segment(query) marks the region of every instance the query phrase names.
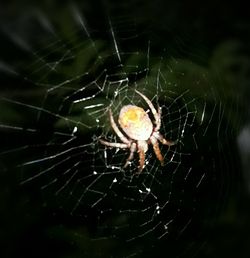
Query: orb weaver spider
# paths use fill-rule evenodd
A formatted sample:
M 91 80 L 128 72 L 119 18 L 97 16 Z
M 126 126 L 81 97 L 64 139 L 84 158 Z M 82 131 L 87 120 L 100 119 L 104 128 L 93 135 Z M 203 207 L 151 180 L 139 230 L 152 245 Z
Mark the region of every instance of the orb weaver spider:
M 144 167 L 145 161 L 145 155 L 148 149 L 148 144 L 152 144 L 155 154 L 157 158 L 160 162 L 163 167 L 164 163 L 164 159 L 161 153 L 159 146 L 159 141 L 164 145 L 171 146 L 175 144 L 175 142 L 165 139 L 164 137 L 159 131 L 161 127 L 161 109 L 159 106 L 157 112 L 151 101 L 143 94 L 135 89 L 135 92 L 141 96 L 145 101 L 148 105 L 151 111 L 154 118 L 153 123 L 146 111 L 142 108 L 134 105 L 126 105 L 121 108 L 119 116 L 118 122 L 122 130 L 121 132 L 114 119 L 111 109 L 109 109 L 109 117 L 111 125 L 113 129 L 122 142 L 123 143 L 110 142 L 100 139 L 101 144 L 111 147 L 125 149 L 130 148 L 130 153 L 123 168 L 126 168 L 130 162 L 134 157 L 134 153 L 137 151 L 139 155 L 139 160 L 138 173 L 141 173 Z M 125 137 L 124 132 L 126 135 Z

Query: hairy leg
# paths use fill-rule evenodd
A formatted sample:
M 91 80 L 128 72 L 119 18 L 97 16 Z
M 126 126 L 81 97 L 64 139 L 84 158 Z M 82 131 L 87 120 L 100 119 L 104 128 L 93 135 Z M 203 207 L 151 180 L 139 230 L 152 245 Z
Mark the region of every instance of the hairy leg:
M 100 139 L 98 140 L 104 145 L 111 147 L 121 148 L 123 149 L 128 148 L 130 147 L 130 143 L 129 145 L 124 143 L 120 143 L 110 142 Z
M 152 136 L 157 139 L 163 144 L 165 145 L 172 146 L 176 144 L 176 141 L 171 141 L 167 140 L 158 132 L 154 132 Z
M 134 154 L 137 148 L 136 144 L 134 141 L 131 145 L 130 149 L 130 153 L 128 157 L 124 166 L 125 169 L 129 164 L 130 161 L 134 158 Z
M 161 153 L 159 146 L 158 140 L 153 136 L 151 136 L 150 139 L 151 143 L 152 143 L 155 154 L 157 158 L 161 163 L 162 167 L 164 164 L 164 159 Z
M 146 141 L 138 141 L 138 148 L 139 160 L 138 173 L 141 173 L 142 169 L 143 170 L 145 162 L 145 153 L 146 153 L 148 149 L 148 145 Z
M 160 117 L 154 106 L 150 100 L 143 94 L 140 92 L 136 90 L 135 90 L 137 94 L 139 94 L 145 101 L 148 105 L 155 119 L 155 121 L 156 125 L 158 125 L 160 120 Z M 157 126 L 158 127 L 160 126 Z

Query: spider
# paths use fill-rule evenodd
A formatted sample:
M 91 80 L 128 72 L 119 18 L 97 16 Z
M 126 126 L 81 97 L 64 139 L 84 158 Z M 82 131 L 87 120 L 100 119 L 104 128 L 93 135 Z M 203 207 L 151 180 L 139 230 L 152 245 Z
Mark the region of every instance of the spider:
M 143 108 L 133 105 L 126 105 L 121 108 L 118 121 L 121 128 L 126 135 L 126 137 L 118 127 L 114 119 L 111 109 L 109 109 L 109 116 L 111 125 L 113 129 L 122 142 L 123 143 L 118 143 L 110 142 L 100 139 L 101 144 L 111 147 L 125 149 L 130 148 L 130 153 L 123 168 L 126 168 L 134 157 L 134 153 L 137 151 L 139 155 L 139 162 L 138 173 L 141 173 L 144 167 L 145 159 L 145 155 L 148 149 L 148 144 L 152 144 L 155 154 L 157 158 L 160 162 L 163 167 L 164 163 L 164 159 L 161 153 L 159 146 L 159 141 L 165 145 L 171 146 L 175 144 L 175 142 L 169 141 L 162 136 L 159 131 L 161 127 L 161 109 L 159 106 L 157 112 L 151 101 L 143 94 L 135 89 L 135 92 L 141 96 L 145 101 L 148 105 L 153 115 L 155 121 L 151 121 L 147 113 Z M 153 122 L 155 125 L 154 127 Z

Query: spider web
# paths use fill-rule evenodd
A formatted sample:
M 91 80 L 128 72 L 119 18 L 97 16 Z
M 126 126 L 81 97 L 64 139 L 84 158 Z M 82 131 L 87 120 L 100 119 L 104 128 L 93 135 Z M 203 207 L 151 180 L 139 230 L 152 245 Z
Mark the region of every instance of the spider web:
M 110 246 L 105 249 L 107 255 L 122 256 L 137 256 L 147 252 L 153 255 L 167 244 L 172 253 L 186 252 L 198 237 L 202 227 L 200 222 L 205 216 L 210 216 L 215 208 L 201 206 L 204 202 L 217 204 L 214 194 L 206 195 L 206 191 L 219 188 L 215 180 L 221 175 L 215 173 L 217 158 L 213 155 L 218 153 L 218 142 L 220 134 L 220 125 L 223 121 L 223 112 L 206 69 L 192 62 L 168 55 L 168 49 L 162 49 L 161 54 L 155 53 L 155 47 L 152 41 L 148 39 L 139 44 L 140 34 L 136 30 L 136 25 L 126 23 L 126 32 L 123 27 L 125 22 L 121 17 L 108 17 L 105 34 L 89 28 L 83 14 L 74 6 L 70 11 L 72 28 L 68 34 L 55 29 L 48 19 L 41 26 L 41 31 L 46 36 L 44 42 L 31 46 L 19 35 L 5 31 L 17 48 L 28 60 L 29 65 L 23 66 L 23 62 L 13 64 L 2 62 L 1 66 L 5 80 L 9 83 L 1 99 L 1 105 L 6 111 L 6 116 L 1 114 L 0 123 L 2 134 L 11 139 L 3 144 L 3 149 L 0 154 L 1 158 L 7 166 L 6 171 L 16 171 L 21 187 L 31 187 L 33 192 L 38 186 L 45 195 L 45 204 L 53 199 L 59 207 L 72 215 L 72 219 L 80 217 L 86 232 L 77 234 L 97 249 L 97 255 L 108 240 Z M 121 142 L 109 125 L 108 110 L 112 110 L 116 122 L 120 109 L 125 105 L 130 104 L 142 107 L 146 110 L 153 121 L 152 115 L 145 102 L 134 90 L 138 90 L 150 99 L 156 108 L 160 106 L 162 110 L 162 124 L 160 131 L 165 138 L 177 142 L 173 147 L 159 145 L 166 164 L 161 166 L 150 145 L 146 156 L 145 167 L 141 174 L 137 175 L 138 165 L 137 153 L 126 169 L 123 167 L 129 154 L 128 150 L 107 147 L 100 144 L 99 139 L 105 139 L 111 142 Z M 173 242 L 184 244 L 179 251 L 171 247 Z M 187 243 L 184 238 L 192 234 L 194 239 Z M 189 76 L 193 77 L 191 85 L 187 85 L 186 81 Z M 212 141 L 207 148 L 208 137 Z M 184 70 L 188 64 L 190 69 Z

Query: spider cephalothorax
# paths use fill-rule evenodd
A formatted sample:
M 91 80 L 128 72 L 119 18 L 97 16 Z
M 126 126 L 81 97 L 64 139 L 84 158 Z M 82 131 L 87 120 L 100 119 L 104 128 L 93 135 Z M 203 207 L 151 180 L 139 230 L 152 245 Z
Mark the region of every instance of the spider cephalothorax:
M 114 120 L 111 109 L 109 110 L 110 122 L 113 129 L 123 143 L 114 143 L 110 142 L 100 139 L 100 142 L 106 146 L 120 148 L 124 149 L 129 148 L 130 150 L 130 154 L 124 166 L 127 167 L 130 161 L 133 159 L 135 151 L 137 150 L 139 155 L 139 173 L 143 170 L 145 161 L 145 154 L 148 149 L 148 144 L 152 144 L 156 156 L 163 166 L 164 163 L 164 159 L 159 148 L 159 140 L 162 144 L 170 146 L 174 144 L 174 142 L 166 140 L 159 132 L 161 125 L 161 107 L 157 111 L 150 100 L 146 96 L 139 92 L 140 91 L 135 90 L 147 103 L 152 113 L 155 120 L 154 122 L 151 121 L 148 115 L 144 109 L 140 107 L 133 105 L 126 105 L 121 108 L 118 121 L 121 128 L 124 132 L 126 136 L 121 132 Z

